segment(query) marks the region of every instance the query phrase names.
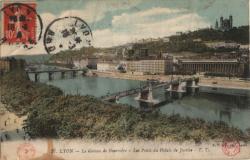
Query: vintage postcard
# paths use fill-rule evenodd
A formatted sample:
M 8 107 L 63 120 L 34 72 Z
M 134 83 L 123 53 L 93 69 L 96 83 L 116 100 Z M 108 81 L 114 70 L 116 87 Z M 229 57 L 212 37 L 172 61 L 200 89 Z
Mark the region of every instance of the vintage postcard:
M 182 159 L 193 160 L 210 159 L 214 160 L 235 159 L 250 159 L 250 63 L 249 40 L 249 0 L 0 0 L 0 160 L 113 160 L 117 159 L 122 160 L 149 160 Z

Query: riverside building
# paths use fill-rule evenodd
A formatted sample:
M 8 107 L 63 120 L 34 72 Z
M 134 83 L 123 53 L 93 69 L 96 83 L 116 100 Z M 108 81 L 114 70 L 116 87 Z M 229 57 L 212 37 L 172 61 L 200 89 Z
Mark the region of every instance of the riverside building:
M 242 76 L 244 73 L 244 63 L 241 63 L 239 60 L 235 59 L 226 59 L 218 60 L 220 59 L 210 60 L 200 60 L 202 59 L 196 60 L 180 59 L 178 63 L 179 65 L 179 70 L 183 71 L 184 72 L 195 72 L 197 73 L 202 72 L 219 74 L 224 75 L 238 76 Z
M 170 60 L 139 60 L 137 61 L 126 61 L 126 69 L 128 72 L 132 72 L 132 75 L 134 72 L 139 73 L 137 72 L 144 74 L 165 74 L 169 72 L 172 72 L 171 65 L 172 67 L 172 61 Z

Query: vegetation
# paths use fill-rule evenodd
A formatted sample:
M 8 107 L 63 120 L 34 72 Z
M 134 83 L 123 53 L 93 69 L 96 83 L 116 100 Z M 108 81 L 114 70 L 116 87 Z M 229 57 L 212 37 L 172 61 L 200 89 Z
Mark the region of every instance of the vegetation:
M 11 72 L 4 76 L 0 79 L 0 86 L 1 90 L 0 94 L 1 98 L 1 102 L 5 104 L 8 104 L 9 108 L 8 109 L 13 112 L 18 113 L 18 115 L 23 115 L 27 114 L 31 104 L 39 99 L 46 98 L 51 98 L 55 96 L 62 95 L 63 93 L 61 90 L 55 87 L 39 83 L 34 83 L 28 80 L 28 77 L 25 72 L 21 71 L 22 70 L 18 71 Z
M 181 36 L 172 36 L 171 39 L 175 39 L 177 38 L 185 40 L 188 39 L 197 39 L 199 38 L 203 40 L 204 41 L 225 41 L 234 42 L 242 44 L 248 44 L 249 42 L 249 26 L 241 26 L 239 27 L 235 27 L 230 30 L 226 31 L 223 32 L 223 31 L 211 29 L 203 29 L 195 31 L 180 35 Z
M 64 61 L 79 60 L 84 58 L 88 56 L 92 56 L 94 54 L 92 53 L 99 52 L 100 50 L 100 49 L 92 47 L 84 47 L 78 50 L 70 50 L 62 51 L 58 53 L 51 56 L 49 60 L 51 61 L 55 60 Z
M 63 95 L 61 90 L 45 84 L 34 83 L 28 80 L 26 74 L 20 71 L 7 74 L 0 79 L 1 97 L 4 102 L 10 106 L 8 109 L 22 115 L 27 113 L 28 117 L 25 123 L 25 128 L 28 134 L 33 138 L 38 137 L 71 138 L 78 137 L 100 141 L 121 140 L 135 140 L 139 139 L 148 140 L 173 140 L 177 141 L 192 140 L 199 142 L 203 140 L 218 139 L 228 137 L 240 140 L 250 140 L 250 137 L 246 135 L 240 130 L 229 126 L 222 122 L 209 123 L 199 119 L 183 118 L 178 115 L 166 116 L 157 112 L 149 113 L 141 112 L 135 108 L 118 104 L 107 103 L 90 96 L 83 96 Z

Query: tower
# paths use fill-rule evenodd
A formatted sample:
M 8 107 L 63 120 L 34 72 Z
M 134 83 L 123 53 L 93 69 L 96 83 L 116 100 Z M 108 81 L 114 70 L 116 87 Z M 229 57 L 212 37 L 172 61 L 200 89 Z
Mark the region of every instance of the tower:
M 223 17 L 220 17 L 220 29 L 221 29 L 225 28 L 223 27 L 224 25 L 223 24 L 224 20 L 223 22 Z
M 233 18 L 231 14 L 229 17 L 230 25 L 230 29 L 234 28 L 233 27 Z
M 215 30 L 216 28 L 218 31 L 219 26 L 218 25 L 218 20 L 216 20 L 215 26 Z

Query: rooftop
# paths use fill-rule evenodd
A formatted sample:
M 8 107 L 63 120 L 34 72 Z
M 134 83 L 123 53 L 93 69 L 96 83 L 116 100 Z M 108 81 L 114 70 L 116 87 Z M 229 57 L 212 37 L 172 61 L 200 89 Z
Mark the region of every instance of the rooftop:
M 181 62 L 191 63 L 194 62 L 222 62 L 220 63 L 229 62 L 238 62 L 238 60 L 236 59 L 180 59 Z

